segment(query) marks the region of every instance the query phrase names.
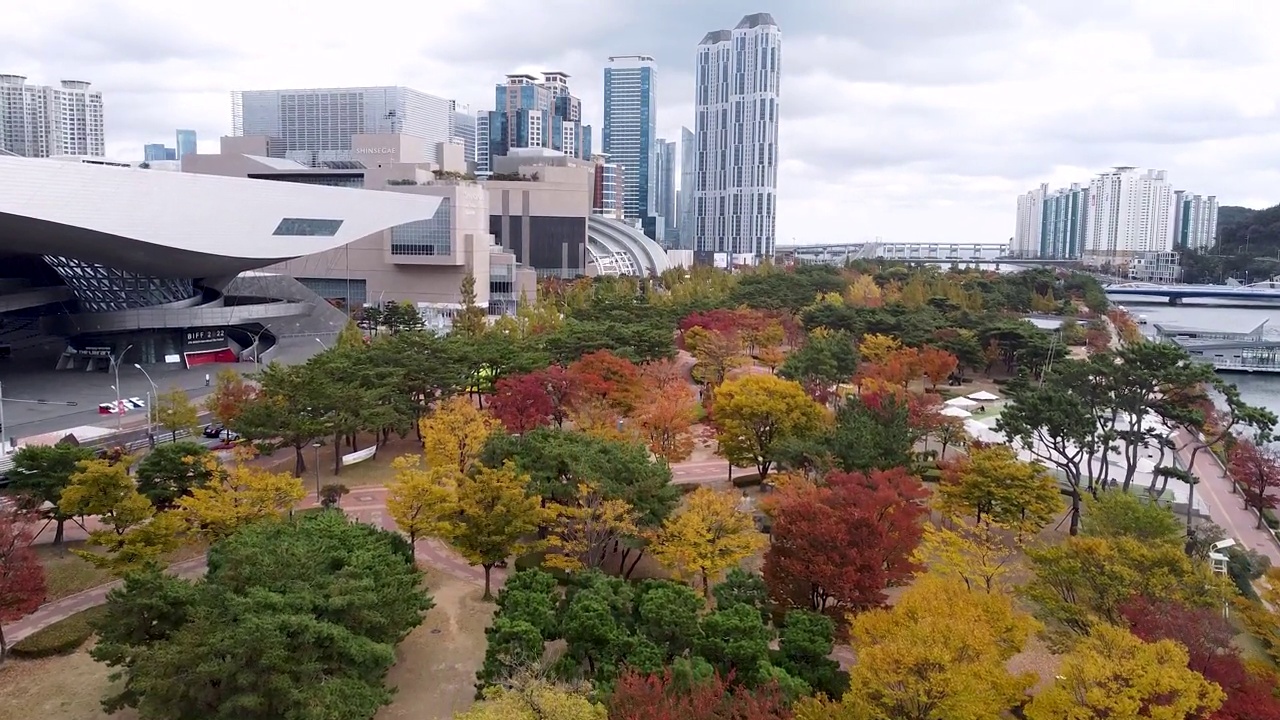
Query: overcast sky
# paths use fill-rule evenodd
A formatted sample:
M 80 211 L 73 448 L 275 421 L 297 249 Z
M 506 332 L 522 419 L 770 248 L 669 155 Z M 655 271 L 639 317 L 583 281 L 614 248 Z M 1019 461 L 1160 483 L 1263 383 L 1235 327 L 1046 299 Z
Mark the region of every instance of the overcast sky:
M 649 53 L 659 61 L 659 135 L 674 139 L 691 120 L 695 44 L 710 30 L 732 27 L 747 12 L 771 11 L 783 33 L 778 242 L 855 242 L 878 236 L 895 241 L 1005 241 L 1012 235 L 1016 195 L 1042 183 L 1083 182 L 1113 164 L 1167 169 L 1176 188 L 1217 195 L 1222 203 L 1264 207 L 1280 202 L 1280 42 L 1280 1 L 1260 0 L 791 0 L 770 6 L 729 0 L 388 0 L 360 3 L 289 0 L 45 0 L 5 4 L 0 25 L 0 69 L 46 85 L 65 79 L 89 80 L 105 94 L 108 156 L 140 160 L 144 142 L 172 144 L 175 127 L 196 129 L 202 152 L 216 152 L 218 136 L 230 133 L 230 90 L 400 84 L 467 103 L 477 110 L 492 110 L 493 86 L 509 71 L 566 70 L 600 142 L 602 68 L 608 55 Z

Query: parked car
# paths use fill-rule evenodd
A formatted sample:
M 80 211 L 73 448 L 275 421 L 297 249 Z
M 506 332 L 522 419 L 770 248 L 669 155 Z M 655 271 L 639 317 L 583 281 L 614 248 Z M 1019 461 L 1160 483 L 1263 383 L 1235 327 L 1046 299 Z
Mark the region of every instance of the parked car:
M 203 436 L 207 438 L 217 438 L 223 435 L 226 429 L 222 424 L 216 423 L 211 423 L 204 428 L 203 432 Z

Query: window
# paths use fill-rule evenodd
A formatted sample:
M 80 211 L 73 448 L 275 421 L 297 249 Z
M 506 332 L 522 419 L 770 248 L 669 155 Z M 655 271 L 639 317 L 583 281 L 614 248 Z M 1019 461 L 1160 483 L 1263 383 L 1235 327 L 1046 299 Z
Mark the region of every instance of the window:
M 431 256 L 451 254 L 452 224 L 451 198 L 443 198 L 435 214 L 428 220 L 417 221 L 396 226 L 391 229 L 391 255 Z
M 283 218 L 272 234 L 276 236 L 315 236 L 332 237 L 336 235 L 343 222 L 343 220 L 299 218 Z

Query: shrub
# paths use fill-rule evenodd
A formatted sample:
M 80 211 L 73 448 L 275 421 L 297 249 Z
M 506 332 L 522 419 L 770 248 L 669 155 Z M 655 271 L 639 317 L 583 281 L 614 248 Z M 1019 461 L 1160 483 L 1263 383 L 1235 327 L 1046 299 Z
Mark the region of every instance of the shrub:
M 1263 509 L 1262 514 L 1263 520 L 1269 529 L 1274 530 L 1280 530 L 1280 521 L 1271 509 Z
M 732 480 L 732 485 L 737 488 L 742 488 L 753 487 L 761 485 L 762 480 L 758 473 L 751 473 L 739 476 L 735 476 Z
M 84 644 L 94 633 L 93 623 L 103 614 L 105 607 L 99 606 L 81 612 L 54 623 L 36 632 L 13 645 L 10 650 L 14 657 L 32 659 L 72 653 Z

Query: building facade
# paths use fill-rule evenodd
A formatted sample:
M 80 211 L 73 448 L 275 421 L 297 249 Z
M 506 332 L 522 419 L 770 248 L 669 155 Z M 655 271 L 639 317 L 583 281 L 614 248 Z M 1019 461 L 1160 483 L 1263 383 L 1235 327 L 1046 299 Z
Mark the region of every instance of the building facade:
M 1040 187 L 1018 197 L 1017 204 L 1017 217 L 1015 231 L 1010 249 L 1011 255 L 1018 257 L 1036 257 L 1041 245 L 1041 237 L 1043 229 L 1044 203 L 1048 190 L 1048 184 L 1041 184 Z
M 693 250 L 695 246 L 697 220 L 695 199 L 697 180 L 697 165 L 696 136 L 688 127 L 682 127 L 680 145 L 680 185 L 677 196 L 677 236 L 680 249 Z
M 180 161 L 184 155 L 192 155 L 197 153 L 197 135 L 194 130 L 178 129 L 175 133 L 176 142 L 175 147 L 175 157 L 169 159 Z
M 464 156 L 469 172 L 476 173 L 477 151 L 477 118 L 468 105 L 450 101 L 450 137 L 462 143 L 464 147 Z
M 1027 257 L 1068 260 L 1080 258 L 1085 236 L 1088 189 L 1078 184 L 1073 184 L 1066 188 L 1061 188 L 1045 195 L 1043 201 L 1043 219 L 1038 252 Z
M 766 257 L 773 255 L 776 233 L 779 103 L 781 60 L 781 30 L 768 12 L 746 15 L 734 29 L 709 32 L 697 47 L 695 101 L 696 184 L 693 197 L 695 217 L 695 248 L 700 251 Z
M 100 157 L 105 155 L 105 127 L 102 93 L 90 89 L 90 82 L 63 80 L 58 87 L 27 84 L 24 76 L 0 74 L 0 153 L 36 158 L 70 155 Z
M 144 162 L 150 163 L 152 162 L 173 161 L 177 159 L 176 150 L 159 143 L 144 145 Z
M 1180 252 L 1171 251 L 1145 251 L 1136 253 L 1129 259 L 1127 267 L 1127 277 L 1131 280 L 1167 285 L 1181 282 Z
M 1081 257 L 1086 264 L 1096 266 L 1127 267 L 1130 261 L 1140 253 L 1151 253 L 1171 250 L 1172 240 L 1173 193 L 1164 170 L 1152 170 L 1142 173 L 1132 167 L 1118 167 L 1091 180 L 1088 190 L 1088 212 L 1086 218 L 1086 237 Z
M 529 148 L 543 148 L 557 151 L 587 161 L 592 157 L 591 127 L 581 122 L 581 101 L 570 93 L 567 74 L 560 72 L 544 72 L 541 80 L 534 76 L 525 74 L 507 75 L 506 82 L 495 86 L 495 110 L 489 112 L 487 126 L 488 134 L 487 147 L 478 151 L 488 155 L 478 166 L 488 168 L 487 172 L 493 172 L 494 158 L 507 155 L 512 149 Z
M 620 165 L 610 162 L 607 155 L 599 154 L 593 157 L 595 177 L 594 177 L 593 214 L 620 220 L 625 218 L 623 199 L 625 190 L 625 171 Z
M 439 162 L 436 149 L 451 137 L 453 122 L 451 101 L 405 87 L 343 88 L 233 91 L 233 136 L 262 136 L 278 140 L 278 156 L 315 168 L 327 161 L 357 161 L 363 159 L 350 145 L 354 135 L 404 135 L 422 140 L 427 153 L 424 162 Z
M 664 245 L 669 248 L 679 248 L 677 208 L 677 143 L 658 138 L 655 156 L 657 161 L 655 170 L 657 199 L 656 208 L 656 215 L 661 218 L 664 224 Z
M 626 219 L 651 224 L 650 218 L 656 215 L 658 181 L 657 177 L 656 112 L 657 66 L 653 58 L 645 55 L 611 56 L 604 70 L 604 98 L 603 151 L 612 162 L 622 166 L 625 175 L 623 204 Z
M 1211 251 L 1217 244 L 1216 231 L 1219 204 L 1216 196 L 1205 196 L 1179 190 L 1174 193 L 1174 214 L 1173 223 L 1174 233 L 1173 248 L 1182 251 L 1191 250 L 1202 253 Z

